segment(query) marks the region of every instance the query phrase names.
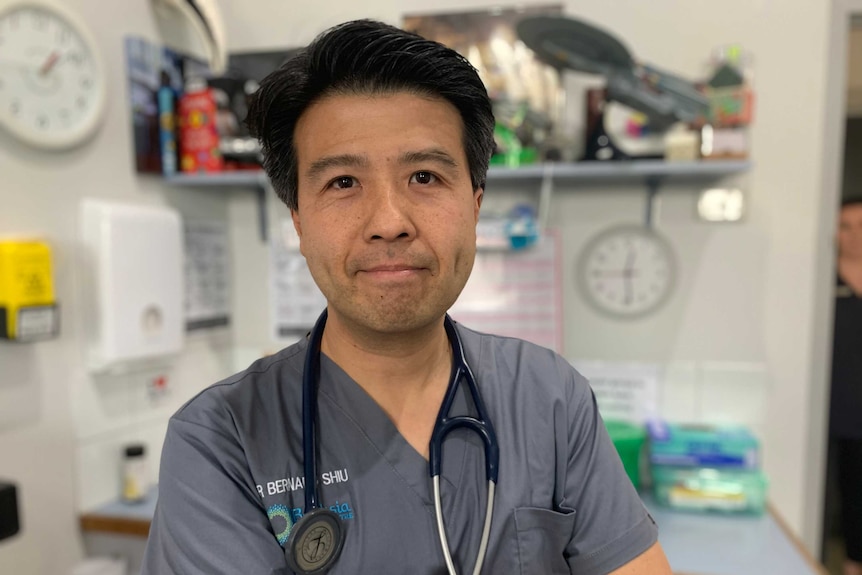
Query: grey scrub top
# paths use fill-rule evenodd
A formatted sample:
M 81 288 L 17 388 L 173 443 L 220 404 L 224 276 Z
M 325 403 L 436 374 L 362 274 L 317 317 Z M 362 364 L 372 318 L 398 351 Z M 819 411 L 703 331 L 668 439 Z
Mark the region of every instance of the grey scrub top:
M 496 431 L 500 450 L 499 478 L 484 574 L 605 574 L 623 565 L 650 547 L 657 539 L 657 528 L 639 499 L 602 424 L 589 383 L 556 353 L 523 341 L 481 334 L 458 325 L 465 352 Z M 198 394 L 171 418 L 162 454 L 158 501 L 143 566 L 144 575 L 289 574 L 282 547 L 292 524 L 304 511 L 304 489 L 302 448 L 301 381 L 307 341 L 303 340 Z M 330 574 L 447 574 L 437 532 L 428 462 L 408 444 L 376 402 L 328 357 L 322 356 L 318 400 L 318 500 L 342 517 L 346 538 L 340 558 Z M 443 446 L 441 488 L 447 534 L 458 574 L 472 573 L 484 519 L 487 487 L 483 446 L 477 434 L 462 429 L 449 434 Z M 467 389 L 463 385 L 451 414 L 474 413 Z

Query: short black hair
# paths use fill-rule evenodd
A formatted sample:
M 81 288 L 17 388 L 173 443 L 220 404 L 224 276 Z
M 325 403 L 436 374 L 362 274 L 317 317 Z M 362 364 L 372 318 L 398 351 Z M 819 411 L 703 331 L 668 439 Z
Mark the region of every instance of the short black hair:
M 262 145 L 263 165 L 279 197 L 293 210 L 298 209 L 298 187 L 297 158 L 294 142 L 295 127 L 301 115 L 314 102 L 328 95 L 372 95 L 404 92 L 445 99 L 459 111 L 463 124 L 463 143 L 474 190 L 484 187 L 490 158 L 494 148 L 494 117 L 487 91 L 476 70 L 463 56 L 441 44 L 389 25 L 371 20 L 357 20 L 333 27 L 318 36 L 311 44 L 263 79 L 258 90 L 251 97 L 246 122 L 251 134 L 259 139 Z

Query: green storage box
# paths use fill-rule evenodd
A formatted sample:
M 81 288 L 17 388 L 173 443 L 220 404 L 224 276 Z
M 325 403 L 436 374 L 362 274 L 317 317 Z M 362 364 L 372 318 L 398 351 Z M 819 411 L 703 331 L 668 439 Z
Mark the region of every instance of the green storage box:
M 646 429 L 642 426 L 621 421 L 609 420 L 604 422 L 610 437 L 621 459 L 626 472 L 636 489 L 640 487 L 640 456 L 646 436 Z
M 661 505 L 675 509 L 712 512 L 761 514 L 765 510 L 768 480 L 760 470 L 739 470 L 700 468 L 686 468 L 659 466 L 650 466 L 655 500 Z

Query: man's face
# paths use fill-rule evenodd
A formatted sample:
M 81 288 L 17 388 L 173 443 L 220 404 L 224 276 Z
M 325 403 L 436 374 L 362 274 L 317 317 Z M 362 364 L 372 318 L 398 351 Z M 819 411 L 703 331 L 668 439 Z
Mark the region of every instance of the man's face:
M 475 258 L 476 228 L 483 191 L 473 191 L 462 139 L 462 122 L 457 109 L 446 101 L 401 92 L 380 96 L 332 95 L 313 103 L 300 118 L 294 133 L 298 164 L 298 210 L 291 212 L 303 253 L 315 280 L 328 301 L 331 320 L 378 332 L 396 333 L 427 326 L 440 318 L 456 300 L 468 278 Z
M 843 207 L 840 214 L 838 235 L 839 249 L 841 255 L 845 257 L 852 257 L 857 258 L 862 257 L 862 204 L 851 204 Z

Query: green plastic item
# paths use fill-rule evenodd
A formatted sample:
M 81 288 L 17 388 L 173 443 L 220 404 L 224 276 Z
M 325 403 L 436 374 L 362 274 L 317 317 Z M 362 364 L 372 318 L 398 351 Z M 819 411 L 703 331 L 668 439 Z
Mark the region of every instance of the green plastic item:
M 538 159 L 538 153 L 536 149 L 532 147 L 522 145 L 515 132 L 510 128 L 501 124 L 497 123 L 494 130 L 494 135 L 498 145 L 499 151 L 492 156 L 490 160 L 490 165 L 495 166 L 502 166 L 510 168 L 514 168 L 535 163 Z
M 620 457 L 626 472 L 636 489 L 640 487 L 640 456 L 646 436 L 646 431 L 644 427 L 626 422 L 613 420 L 609 420 L 604 422 L 609 435 Z

